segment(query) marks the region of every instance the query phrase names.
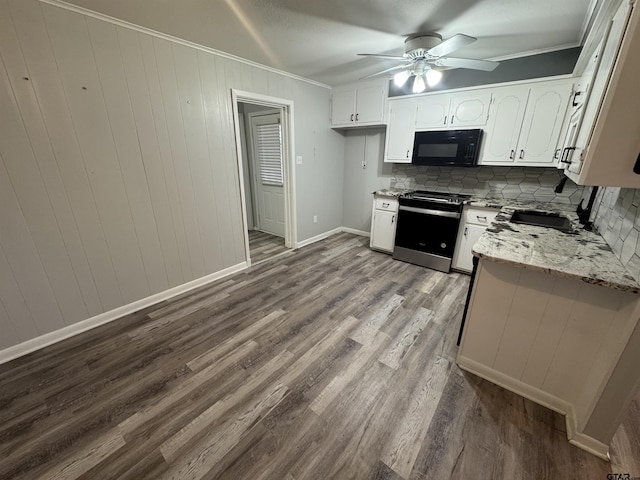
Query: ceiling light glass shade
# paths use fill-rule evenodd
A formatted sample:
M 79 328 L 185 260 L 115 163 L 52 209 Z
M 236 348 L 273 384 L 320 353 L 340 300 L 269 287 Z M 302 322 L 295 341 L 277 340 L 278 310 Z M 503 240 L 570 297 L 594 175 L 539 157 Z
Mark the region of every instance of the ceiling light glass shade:
M 399 88 L 403 86 L 406 82 L 410 76 L 410 72 L 406 70 L 404 70 L 394 75 L 394 84 Z
M 426 72 L 426 80 L 427 84 L 431 87 L 434 86 L 439 83 L 442 77 L 442 72 L 435 70 L 431 69 Z
M 425 80 L 423 75 L 416 75 L 414 80 L 413 87 L 413 93 L 419 93 L 423 92 L 426 88 Z

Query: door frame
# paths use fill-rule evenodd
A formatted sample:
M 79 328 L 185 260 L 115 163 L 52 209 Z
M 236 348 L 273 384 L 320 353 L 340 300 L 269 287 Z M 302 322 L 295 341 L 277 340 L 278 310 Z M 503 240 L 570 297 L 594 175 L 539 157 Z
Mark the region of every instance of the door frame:
M 241 119 L 239 113 L 238 102 L 247 103 L 276 109 L 280 111 L 283 138 L 282 147 L 284 182 L 285 238 L 285 247 L 294 248 L 297 238 L 296 196 L 295 187 L 294 108 L 294 101 L 235 89 L 231 89 L 232 101 L 233 119 L 236 147 L 236 155 L 242 210 L 242 215 L 246 260 L 249 266 L 251 265 L 248 230 L 246 200 L 246 194 L 244 188 L 242 159 L 243 155 L 243 148 L 240 133 L 240 125 Z

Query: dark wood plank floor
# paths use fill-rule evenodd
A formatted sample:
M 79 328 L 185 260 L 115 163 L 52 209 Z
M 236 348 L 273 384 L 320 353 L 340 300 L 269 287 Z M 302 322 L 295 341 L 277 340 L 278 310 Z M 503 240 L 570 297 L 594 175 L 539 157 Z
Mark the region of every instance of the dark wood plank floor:
M 284 238 L 280 237 L 256 230 L 250 230 L 249 235 L 250 255 L 253 266 L 264 261 L 289 250 L 285 245 Z
M 455 343 L 469 278 L 459 274 L 448 275 L 400 262 L 367 248 L 367 239 L 342 233 L 203 288 L 0 366 L 0 478 L 93 479 L 411 479 L 605 479 L 608 472 L 628 467 L 623 458 L 634 450 L 638 425 L 628 420 L 619 462 L 612 465 L 570 445 L 566 440 L 563 417 L 456 368 Z

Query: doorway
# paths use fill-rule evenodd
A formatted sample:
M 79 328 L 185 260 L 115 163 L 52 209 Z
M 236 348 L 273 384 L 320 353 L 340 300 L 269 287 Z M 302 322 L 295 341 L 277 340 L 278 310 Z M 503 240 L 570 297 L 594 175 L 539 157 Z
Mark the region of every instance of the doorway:
M 291 127 L 292 123 L 293 106 L 292 101 L 232 90 L 238 159 L 238 166 L 240 175 L 247 264 L 254 265 L 288 251 L 295 245 L 295 212 L 293 172 L 293 156 Z

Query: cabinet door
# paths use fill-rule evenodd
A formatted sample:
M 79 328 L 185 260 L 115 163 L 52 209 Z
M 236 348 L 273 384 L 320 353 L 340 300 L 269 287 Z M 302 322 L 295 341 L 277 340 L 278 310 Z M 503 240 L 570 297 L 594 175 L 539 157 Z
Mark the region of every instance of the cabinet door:
M 514 86 L 494 89 L 492 102 L 489 117 L 482 142 L 482 147 L 479 164 L 484 165 L 496 165 L 513 164 L 515 160 L 518 141 L 524 117 L 529 90 L 529 86 Z
M 449 112 L 448 125 L 453 128 L 474 126 L 479 127 L 486 125 L 491 99 L 491 90 L 483 90 L 472 92 L 452 95 Z
M 575 147 L 567 173 L 579 185 L 608 185 L 638 188 L 640 184 L 640 177 L 631 174 L 634 158 L 639 153 L 640 145 L 631 149 L 623 156 L 611 154 L 625 142 L 632 142 L 634 138 L 640 143 L 638 132 L 637 112 L 640 108 L 637 91 L 637 51 L 640 46 L 640 34 L 636 31 L 638 23 L 638 10 L 634 9 L 635 20 L 630 21 L 624 41 L 626 47 L 622 50 L 620 45 L 623 38 L 631 10 L 629 3 L 622 2 L 611 23 L 590 93 L 585 106 L 585 112 L 574 142 Z M 608 145 L 601 143 L 599 148 L 591 148 L 589 154 L 591 171 L 579 176 L 574 174 L 581 174 L 585 154 L 584 150 L 590 141 L 595 147 L 599 139 L 592 139 L 597 116 L 601 116 L 599 133 L 607 131 L 608 140 L 614 140 Z M 616 97 L 617 110 L 603 109 L 606 89 L 608 99 L 607 108 Z M 627 168 L 612 159 L 621 160 L 626 156 Z M 619 53 L 621 58 L 613 71 Z M 635 59 L 636 67 L 632 66 Z M 636 121 L 635 132 L 633 125 Z
M 451 96 L 447 94 L 432 95 L 416 98 L 417 111 L 415 117 L 415 129 L 446 128 L 449 120 L 449 109 Z
M 346 126 L 355 123 L 355 114 L 356 92 L 355 87 L 349 87 L 345 88 L 335 88 L 332 94 L 331 126 Z
M 461 230 L 457 247 L 454 255 L 453 264 L 453 268 L 466 272 L 471 272 L 473 268 L 472 257 L 473 257 L 472 248 L 475 243 L 485 231 L 486 227 L 484 226 L 470 224 L 466 224 Z
M 356 99 L 356 113 L 355 120 L 357 124 L 382 124 L 384 117 L 384 102 L 386 95 L 382 84 L 362 87 L 357 90 Z
M 371 239 L 370 247 L 387 252 L 392 252 L 394 245 L 396 226 L 396 212 L 381 210 L 375 210 L 372 224 Z
M 413 99 L 403 99 L 389 102 L 389 121 L 386 133 L 386 143 L 385 162 L 400 163 L 411 163 L 414 139 L 415 129 L 416 106 Z
M 542 84 L 531 88 L 518 146 L 516 164 L 526 166 L 554 166 L 557 160 L 554 156 L 562 125 L 567 111 L 569 98 L 571 94 L 572 82 L 568 81 L 558 84 Z

